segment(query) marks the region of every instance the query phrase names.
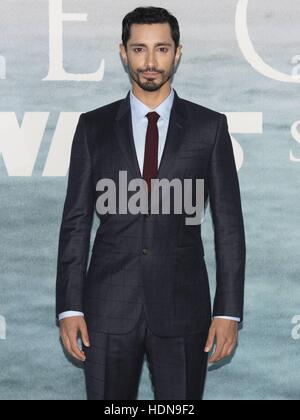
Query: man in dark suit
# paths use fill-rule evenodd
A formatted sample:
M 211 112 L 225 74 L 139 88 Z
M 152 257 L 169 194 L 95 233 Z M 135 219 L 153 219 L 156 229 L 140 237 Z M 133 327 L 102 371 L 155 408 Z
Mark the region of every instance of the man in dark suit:
M 81 115 L 75 133 L 72 148 L 67 192 L 60 233 L 57 274 L 57 316 L 60 321 L 61 338 L 67 351 L 77 359 L 84 361 L 88 398 L 92 400 L 111 399 L 136 400 L 143 361 L 146 354 L 156 400 L 202 400 L 209 353 L 216 343 L 216 349 L 208 361 L 215 363 L 232 354 L 238 339 L 238 324 L 243 318 L 245 263 L 245 236 L 238 178 L 226 116 L 181 98 L 170 85 L 181 56 L 180 33 L 177 19 L 163 8 L 138 8 L 124 18 L 122 42 L 120 52 L 133 86 L 126 98 Z M 217 289 L 212 313 L 208 278 L 201 235 L 201 225 L 186 224 L 186 212 L 175 214 L 173 205 L 169 214 L 144 213 L 134 214 L 118 212 L 98 215 L 101 221 L 94 243 L 90 265 L 87 271 L 92 221 L 100 194 L 97 181 L 110 178 L 118 188 L 120 171 L 126 172 L 129 182 L 141 178 L 149 188 L 149 198 L 152 186 L 151 180 L 204 180 L 204 199 L 206 205 L 209 198 L 214 227 L 217 270 Z M 82 349 L 78 348 L 77 339 L 80 333 L 83 345 Z M 133 191 L 129 191 L 128 198 L 133 197 Z

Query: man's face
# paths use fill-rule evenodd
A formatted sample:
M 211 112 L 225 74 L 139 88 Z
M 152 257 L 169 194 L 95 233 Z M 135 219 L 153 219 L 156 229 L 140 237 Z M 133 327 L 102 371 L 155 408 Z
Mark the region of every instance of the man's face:
M 181 45 L 176 51 L 175 43 L 172 37 L 170 24 L 165 23 L 163 24 L 134 24 L 131 28 L 131 36 L 128 42 L 126 51 L 123 45 L 120 46 L 124 63 L 127 65 L 131 79 L 142 89 L 149 92 L 157 91 L 173 77 L 181 54 Z

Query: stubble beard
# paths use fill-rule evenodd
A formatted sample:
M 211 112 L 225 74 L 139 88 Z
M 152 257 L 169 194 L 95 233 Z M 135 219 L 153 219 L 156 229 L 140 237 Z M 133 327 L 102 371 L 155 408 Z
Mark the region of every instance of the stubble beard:
M 168 83 L 175 73 L 175 59 L 174 61 L 171 68 L 168 72 L 158 72 L 162 75 L 162 79 L 159 83 L 156 79 L 149 79 L 145 82 L 144 82 L 140 79 L 144 76 L 143 75 L 144 70 L 140 70 L 134 71 L 130 65 L 129 63 L 128 65 L 128 69 L 130 77 L 141 89 L 147 92 L 153 92 L 158 91 L 167 83 Z M 152 71 L 156 71 L 156 69 L 147 69 Z

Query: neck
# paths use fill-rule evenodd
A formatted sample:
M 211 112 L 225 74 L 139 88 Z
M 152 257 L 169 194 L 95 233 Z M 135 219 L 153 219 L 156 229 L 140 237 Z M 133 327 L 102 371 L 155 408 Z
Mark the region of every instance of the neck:
M 154 109 L 160 105 L 170 94 L 172 89 L 170 84 L 165 84 L 160 90 L 152 92 L 145 91 L 136 84 L 134 82 L 133 87 L 133 94 L 142 102 L 148 107 L 152 109 Z

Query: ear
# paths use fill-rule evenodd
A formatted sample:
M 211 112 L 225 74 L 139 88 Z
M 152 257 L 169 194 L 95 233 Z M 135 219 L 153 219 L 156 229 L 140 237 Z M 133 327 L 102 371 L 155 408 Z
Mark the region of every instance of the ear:
M 129 64 L 128 63 L 127 52 L 125 47 L 123 43 L 122 42 L 119 46 L 120 50 L 120 54 L 125 65 Z
M 176 59 L 176 64 L 178 64 L 182 55 L 182 52 L 183 46 L 184 45 L 180 44 L 177 49 L 176 54 L 175 61 Z

